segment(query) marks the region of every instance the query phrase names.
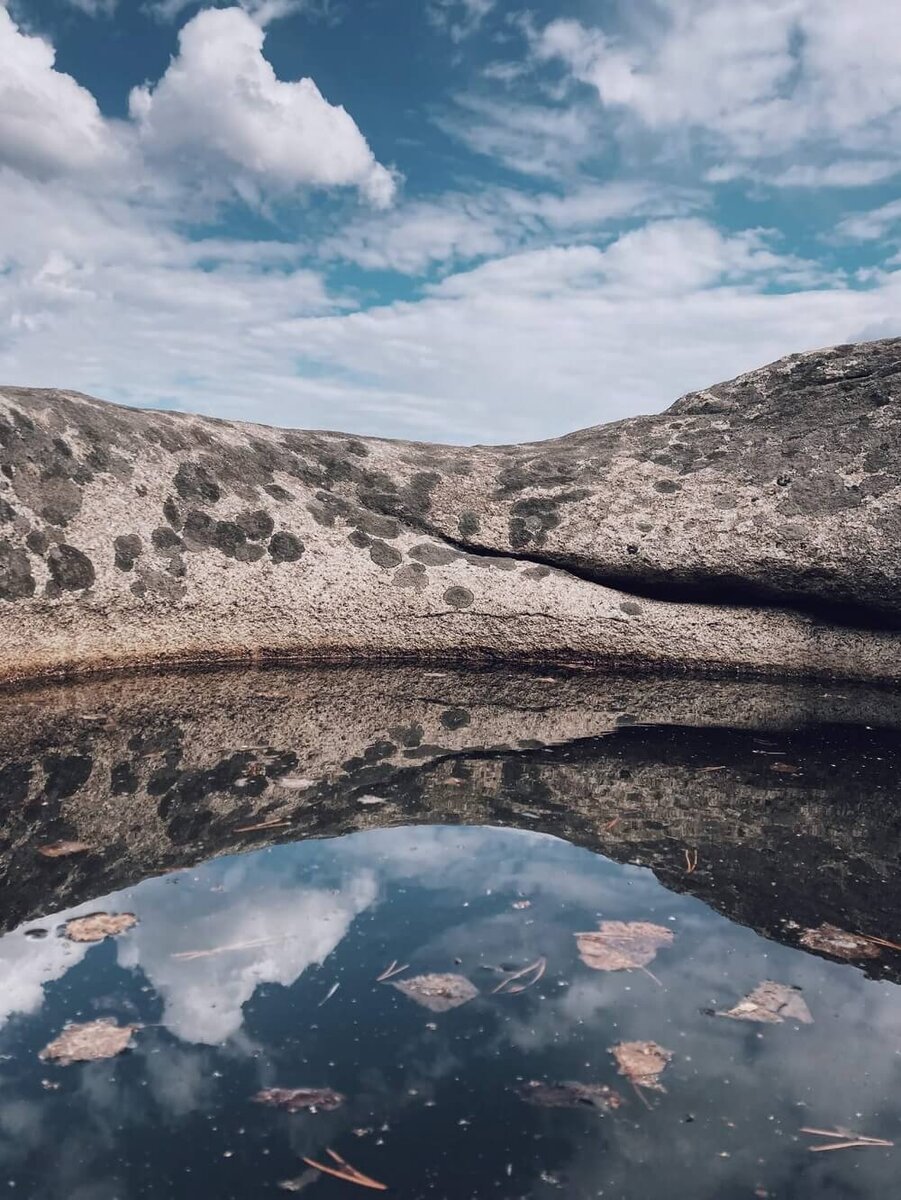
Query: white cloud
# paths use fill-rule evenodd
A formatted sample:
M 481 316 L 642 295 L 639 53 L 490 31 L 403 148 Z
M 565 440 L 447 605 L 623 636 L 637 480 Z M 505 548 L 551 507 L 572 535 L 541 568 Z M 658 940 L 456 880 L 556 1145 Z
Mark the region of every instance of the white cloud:
M 496 159 L 505 167 L 528 176 L 565 178 L 574 175 L 579 166 L 602 155 L 606 142 L 597 116 L 588 105 L 550 105 L 528 102 L 500 101 L 488 96 L 465 93 L 458 96 L 454 107 L 436 118 L 437 125 L 476 153 Z
M 66 0 L 73 7 L 92 17 L 104 16 L 108 17 L 113 15 L 117 7 L 118 0 Z
M 367 269 L 389 269 L 413 275 L 436 265 L 442 266 L 505 253 L 531 244 L 552 242 L 561 235 L 591 234 L 595 238 L 613 221 L 688 211 L 699 203 L 697 196 L 640 182 L 616 182 L 608 184 L 582 184 L 567 192 L 525 192 L 507 188 L 495 188 L 475 193 L 458 192 L 400 205 L 387 213 L 359 216 L 319 246 L 322 257 L 351 261 Z
M 794 164 L 783 169 L 766 174 L 756 171 L 747 164 L 739 163 L 721 164 L 705 171 L 705 180 L 712 183 L 731 182 L 744 179 L 754 182 L 765 182 L 776 187 L 812 189 L 865 187 L 884 182 L 901 173 L 901 160 L 850 158 L 822 164 Z
M 141 923 L 118 946 L 119 963 L 126 968 L 139 967 L 164 1000 L 163 1024 L 182 1041 L 215 1045 L 237 1034 L 243 1023 L 243 1006 L 261 983 L 274 983 L 289 987 L 307 968 L 323 962 L 345 936 L 354 918 L 376 900 L 377 888 L 372 874 L 362 871 L 336 891 L 268 883 L 254 888 L 252 905 L 240 890 L 241 879 L 254 868 L 252 863 L 237 865 L 233 881 L 236 898 L 232 903 L 212 904 L 197 893 L 188 912 L 180 896 L 158 889 L 154 906 L 141 908 Z M 177 953 L 250 943 L 247 948 L 188 960 L 173 957 Z
M 894 200 L 873 210 L 851 214 L 839 224 L 836 231 L 841 237 L 854 241 L 870 241 L 882 238 L 893 226 L 901 225 L 901 200 Z
M 882 0 L 860 0 L 852 6 L 841 0 L 758 0 L 753 4 L 736 4 L 731 0 L 660 0 L 634 7 L 631 24 L 613 31 L 588 27 L 572 19 L 555 20 L 533 37 L 533 53 L 538 61 L 561 61 L 574 78 L 593 87 L 610 116 L 627 116 L 654 131 L 700 134 L 739 159 L 766 160 L 801 149 L 815 155 L 811 165 L 825 166 L 835 148 L 897 160 L 901 118 L 901 74 L 898 70 L 897 46 L 901 43 L 901 7 Z
M 428 18 L 435 27 L 448 34 L 453 42 L 460 43 L 479 31 L 485 19 L 495 7 L 496 0 L 431 0 L 426 9 Z
M 54 69 L 55 53 L 53 47 L 40 37 L 26 35 L 20 31 L 5 8 L 0 7 L 0 157 L 0 162 L 37 178 L 48 178 L 65 172 L 97 169 L 114 159 L 117 147 L 110 124 L 104 120 L 92 95 L 71 77 Z
M 179 53 L 157 85 L 135 88 L 128 103 L 142 150 L 148 159 L 184 172 L 222 175 L 244 194 L 258 186 L 278 192 L 290 192 L 304 186 L 327 187 L 355 186 L 376 208 L 391 204 L 397 186 L 391 173 L 376 161 L 365 139 L 345 108 L 326 102 L 311 78 L 288 83 L 278 79 L 262 52 L 264 33 L 258 24 L 240 8 L 203 10 L 182 28 L 179 39 Z

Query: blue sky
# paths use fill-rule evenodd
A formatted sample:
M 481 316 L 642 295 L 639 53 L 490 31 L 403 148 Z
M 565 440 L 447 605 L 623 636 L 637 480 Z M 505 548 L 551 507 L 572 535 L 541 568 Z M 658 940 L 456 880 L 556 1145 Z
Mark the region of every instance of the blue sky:
M 548 0 L 523 6 L 507 0 L 246 0 L 243 6 L 165 0 L 0 0 L 0 381 L 72 388 L 122 402 L 189 409 L 241 419 L 452 441 L 521 440 L 661 408 L 680 395 L 797 349 L 901 333 L 901 7 L 896 0 Z

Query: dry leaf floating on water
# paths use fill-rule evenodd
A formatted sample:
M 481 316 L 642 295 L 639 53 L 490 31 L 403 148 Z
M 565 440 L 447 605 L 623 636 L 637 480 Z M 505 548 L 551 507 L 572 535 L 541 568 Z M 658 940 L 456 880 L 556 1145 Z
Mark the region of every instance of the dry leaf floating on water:
M 717 1011 L 717 1016 L 763 1023 L 781 1023 L 785 1021 L 796 1021 L 803 1024 L 813 1023 L 813 1018 L 800 990 L 794 987 L 767 980 L 762 982 L 747 996 L 727 1011 Z
M 254 1102 L 284 1109 L 291 1114 L 300 1111 L 334 1111 L 344 1103 L 345 1099 L 343 1094 L 327 1088 L 279 1088 L 275 1087 L 261 1090 L 252 1097 Z
M 464 1004 L 476 997 L 479 993 L 477 988 L 465 977 L 454 974 L 435 973 L 422 975 L 390 984 L 416 1002 L 434 1012 L 445 1012 Z
M 87 1023 L 67 1025 L 59 1036 L 41 1051 L 39 1057 L 44 1060 L 52 1061 L 64 1066 L 78 1061 L 94 1061 L 113 1057 L 128 1048 L 137 1025 L 120 1026 L 112 1019 L 106 1018 Z
M 596 970 L 613 971 L 643 968 L 654 959 L 659 949 L 672 945 L 674 937 L 672 931 L 656 924 L 644 922 L 603 921 L 596 932 L 581 932 L 575 934 L 580 958 L 585 965 Z
M 73 918 L 66 922 L 63 933 L 68 940 L 80 943 L 94 943 L 125 932 L 137 924 L 137 918 L 131 913 L 112 914 L 100 912 L 81 917 Z
M 351 1183 L 370 1189 L 383 1191 L 387 1190 L 386 1185 L 364 1174 L 350 1164 L 334 1151 L 327 1148 L 326 1153 L 335 1162 L 336 1166 L 332 1167 L 318 1162 L 310 1158 L 304 1157 L 302 1161 L 316 1170 Z
M 626 1077 L 634 1086 L 664 1092 L 666 1090 L 659 1081 L 660 1075 L 672 1059 L 672 1052 L 652 1041 L 628 1041 L 619 1043 L 610 1048 L 617 1063 L 619 1074 Z
M 804 929 L 799 938 L 800 943 L 810 949 L 824 953 L 836 958 L 850 961 L 862 959 L 874 959 L 881 956 L 881 949 L 878 945 L 865 936 L 847 932 L 829 923 L 823 923 L 819 927 Z
M 572 1108 L 591 1107 L 603 1112 L 617 1109 L 624 1104 L 623 1098 L 613 1089 L 605 1085 L 585 1084 L 576 1082 L 548 1083 L 532 1080 L 519 1086 L 516 1090 L 518 1095 L 528 1103 L 536 1106 L 555 1108 Z

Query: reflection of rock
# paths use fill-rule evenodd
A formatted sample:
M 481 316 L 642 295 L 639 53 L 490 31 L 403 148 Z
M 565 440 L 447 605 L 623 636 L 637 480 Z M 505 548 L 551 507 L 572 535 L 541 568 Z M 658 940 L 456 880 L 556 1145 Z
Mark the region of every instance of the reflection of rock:
M 243 425 L 182 414 L 121 408 L 75 394 L 11 388 L 0 391 L 0 604 L 4 620 L 0 679 L 142 662 L 303 657 L 595 658 L 799 674 L 901 678 L 899 518 L 901 338 L 795 356 L 725 384 L 682 398 L 666 413 L 589 429 L 549 442 L 509 447 L 449 447 Z
M 386 825 L 434 823 L 499 824 L 546 831 L 613 857 L 649 865 L 667 886 L 696 894 L 732 917 L 776 937 L 794 939 L 785 920 L 813 928 L 825 920 L 840 927 L 892 938 L 896 916 L 901 814 L 897 801 L 901 746 L 901 694 L 846 686 L 832 692 L 806 685 L 523 673 L 471 673 L 395 667 L 144 676 L 38 689 L 6 698 L 0 708 L 0 799 L 2 803 L 0 899 L 7 929 L 32 916 L 88 901 L 156 873 L 259 845 Z M 73 837 L 96 848 L 88 855 L 52 861 L 37 856 L 37 845 Z

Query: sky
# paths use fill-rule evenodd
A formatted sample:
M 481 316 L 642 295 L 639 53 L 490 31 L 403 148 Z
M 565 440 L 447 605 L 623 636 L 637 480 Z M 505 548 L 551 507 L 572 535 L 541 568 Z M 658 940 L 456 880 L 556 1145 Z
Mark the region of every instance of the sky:
M 452 442 L 527 441 L 668 406 L 677 397 L 790 353 L 842 342 L 901 335 L 901 5 L 895 0 L 461 0 L 245 0 L 240 4 L 163 0 L 0 0 L 0 384 L 74 388 L 112 401 L 285 425 Z

